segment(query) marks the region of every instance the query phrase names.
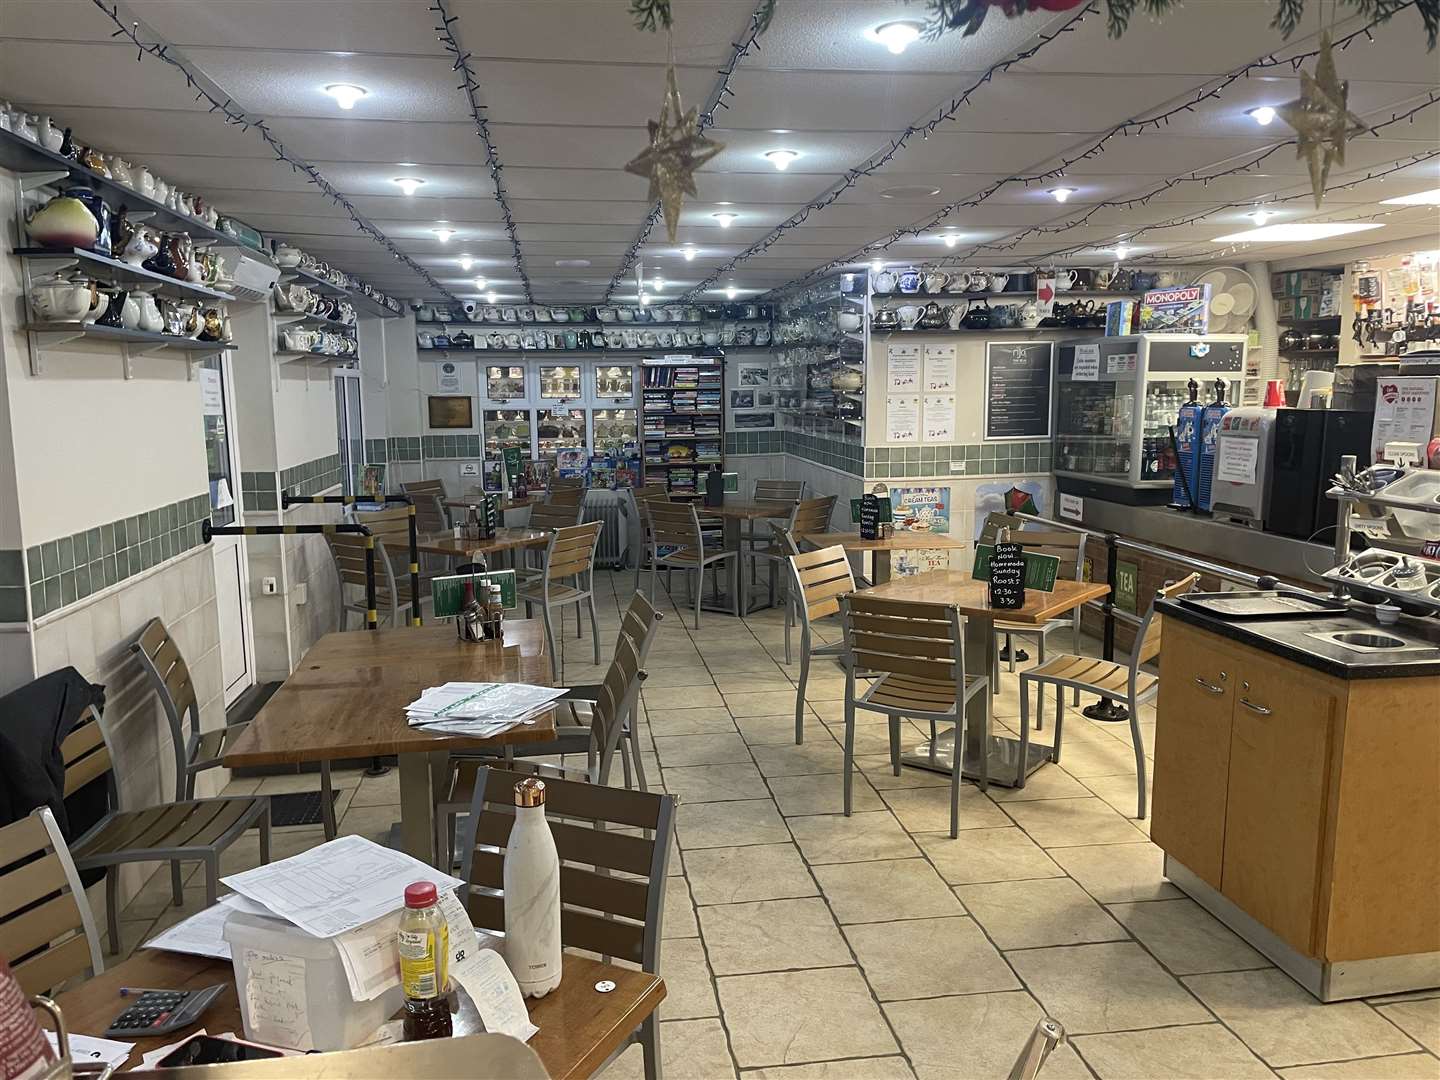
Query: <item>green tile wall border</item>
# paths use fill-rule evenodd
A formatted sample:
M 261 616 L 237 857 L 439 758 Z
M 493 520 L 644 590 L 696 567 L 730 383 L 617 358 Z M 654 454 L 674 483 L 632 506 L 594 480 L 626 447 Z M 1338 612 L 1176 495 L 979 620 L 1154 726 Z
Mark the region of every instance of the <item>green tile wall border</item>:
M 478 459 L 481 455 L 481 437 L 477 434 L 447 434 L 443 435 L 424 435 L 418 440 L 423 457 L 428 460 L 457 459 Z
M 385 439 L 387 460 L 391 462 L 421 462 L 421 437 L 400 437 L 396 436 Z
M 1052 448 L 1049 440 L 977 444 L 949 444 L 915 447 L 871 447 L 864 450 L 864 474 L 865 478 L 922 477 L 961 478 L 1048 472 L 1052 466 Z M 952 464 L 964 463 L 964 472 L 952 470 Z
M 201 524 L 211 513 L 208 493 L 201 494 L 29 548 L 24 553 L 32 618 L 39 619 L 201 545 Z M 25 582 L 20 583 L 18 608 L 11 579 L 15 564 L 0 551 L 0 622 L 25 622 L 24 597 Z
M 273 512 L 278 509 L 278 499 L 276 474 L 272 472 L 241 472 L 241 501 L 246 511 L 264 511 Z
M 319 494 L 332 487 L 340 485 L 342 481 L 342 469 L 340 455 L 336 453 L 317 458 L 282 470 L 279 474 L 279 487 L 285 493 L 293 497 L 302 497 Z
M 863 474 L 864 448 L 858 440 L 844 440 L 828 436 L 792 431 L 772 431 L 734 431 L 726 433 L 726 453 L 738 455 L 788 453 L 809 461 L 859 476 Z

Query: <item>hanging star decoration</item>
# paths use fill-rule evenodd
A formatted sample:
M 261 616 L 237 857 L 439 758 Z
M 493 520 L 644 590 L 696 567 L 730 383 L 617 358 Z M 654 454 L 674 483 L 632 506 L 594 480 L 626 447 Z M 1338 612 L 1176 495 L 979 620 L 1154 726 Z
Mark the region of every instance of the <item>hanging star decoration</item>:
M 1333 59 L 1331 36 L 1328 30 L 1322 33 L 1314 75 L 1301 70 L 1301 94 L 1299 98 L 1278 108 L 1276 112 L 1298 134 L 1297 157 L 1306 158 L 1317 208 L 1321 205 L 1329 172 L 1333 162 L 1344 166 L 1346 140 L 1368 130 L 1360 118 L 1348 110 L 1348 80 L 1339 80 Z
M 667 70 L 667 88 L 659 119 L 648 122 L 650 142 L 646 149 L 624 166 L 626 171 L 650 179 L 649 199 L 660 199 L 670 242 L 674 242 L 685 195 L 698 196 L 693 177 L 694 171 L 721 152 L 725 145 L 700 134 L 697 109 L 684 110 L 677 85 L 675 69 L 672 64 Z

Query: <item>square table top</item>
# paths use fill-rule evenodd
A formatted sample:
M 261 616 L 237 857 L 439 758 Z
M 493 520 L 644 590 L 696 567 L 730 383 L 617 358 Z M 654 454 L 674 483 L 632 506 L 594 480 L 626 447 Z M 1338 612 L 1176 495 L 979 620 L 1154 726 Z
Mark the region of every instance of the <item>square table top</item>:
M 553 711 L 538 715 L 533 722 L 485 739 L 423 731 L 409 726 L 403 709 L 425 689 L 449 681 L 525 682 L 536 685 L 554 685 L 540 620 L 506 619 L 504 642 L 461 642 L 452 623 L 382 630 L 337 632 L 323 636 L 307 652 L 296 669 L 237 738 L 222 762 L 230 767 L 487 747 L 553 740 L 555 732 Z
M 839 545 L 850 551 L 902 551 L 913 550 L 958 549 L 968 546 L 967 542 L 947 534 L 896 530 L 891 537 L 880 539 L 862 539 L 858 532 L 832 532 L 799 534 L 796 539 L 822 548 Z
M 417 552 L 468 558 L 476 555 L 529 547 L 539 547 L 549 543 L 551 532 L 547 530 L 519 527 L 500 527 L 495 530 L 495 536 L 488 539 L 476 539 L 454 538 L 453 533 L 441 532 L 421 534 L 417 539 Z
M 695 510 L 703 517 L 708 516 L 750 520 L 762 518 L 788 517 L 796 504 L 792 501 L 780 500 L 746 501 L 727 497 L 723 504 L 717 507 L 698 503 Z
M 1106 596 L 1110 590 L 1107 584 L 1058 579 L 1052 593 L 1026 588 L 1024 605 L 1017 609 L 1002 609 L 991 607 L 988 602 L 988 582 L 972 578 L 967 571 L 934 571 L 897 578 L 864 591 L 864 596 L 897 600 L 950 604 L 958 607 L 962 615 L 977 619 L 1038 626 L 1083 604 Z

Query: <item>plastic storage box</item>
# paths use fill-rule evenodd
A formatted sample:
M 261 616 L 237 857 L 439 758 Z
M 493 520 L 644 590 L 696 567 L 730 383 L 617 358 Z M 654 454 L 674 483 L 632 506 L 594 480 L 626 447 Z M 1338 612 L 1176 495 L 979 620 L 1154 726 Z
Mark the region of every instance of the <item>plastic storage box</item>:
M 354 1001 L 336 945 L 331 940 L 318 938 L 282 920 L 236 912 L 227 919 L 222 936 L 231 946 L 235 981 L 247 1039 L 302 1051 L 350 1049 L 367 1041 L 404 1003 L 398 985 L 371 1001 Z

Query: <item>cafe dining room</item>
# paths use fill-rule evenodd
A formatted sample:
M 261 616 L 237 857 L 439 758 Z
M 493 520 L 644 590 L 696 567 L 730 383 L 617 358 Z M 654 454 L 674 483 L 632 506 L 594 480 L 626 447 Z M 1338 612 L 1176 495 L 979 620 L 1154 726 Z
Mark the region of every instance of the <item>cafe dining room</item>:
M 148 1070 L 179 1080 L 439 1080 L 1440 1080 L 1440 0 L 0 0 L 0 1080 L 41 1080 Z

